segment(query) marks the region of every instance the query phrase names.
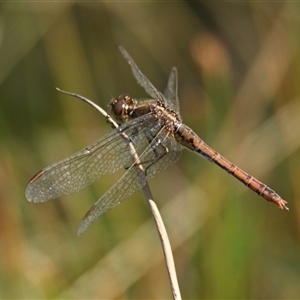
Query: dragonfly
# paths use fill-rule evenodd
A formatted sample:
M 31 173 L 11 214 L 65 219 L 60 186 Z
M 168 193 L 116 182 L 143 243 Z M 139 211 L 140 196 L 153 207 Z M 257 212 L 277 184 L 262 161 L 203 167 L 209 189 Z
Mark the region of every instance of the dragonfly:
M 183 149 L 188 149 L 198 154 L 219 166 L 266 200 L 274 203 L 281 209 L 288 210 L 287 201 L 283 200 L 275 191 L 225 158 L 206 144 L 193 130 L 183 123 L 179 111 L 178 86 L 178 76 L 176 67 L 172 68 L 164 93 L 160 92 L 140 70 L 134 61 L 124 48 L 120 46 L 120 51 L 129 64 L 136 80 L 152 98 L 149 100 L 139 101 L 133 98 L 128 94 L 124 94 L 112 99 L 109 105 L 110 111 L 114 118 L 120 125 L 84 149 L 38 172 L 29 182 L 26 188 L 25 195 L 28 201 L 38 203 L 76 193 L 93 183 L 101 176 L 105 174 L 112 174 L 122 169 L 126 170 L 124 174 L 90 209 L 83 218 L 78 228 L 78 234 L 82 233 L 97 219 L 105 213 L 114 208 L 137 191 L 145 187 L 146 181 L 173 164 L 180 158 Z M 134 146 L 138 159 L 134 158 L 129 148 L 130 144 Z

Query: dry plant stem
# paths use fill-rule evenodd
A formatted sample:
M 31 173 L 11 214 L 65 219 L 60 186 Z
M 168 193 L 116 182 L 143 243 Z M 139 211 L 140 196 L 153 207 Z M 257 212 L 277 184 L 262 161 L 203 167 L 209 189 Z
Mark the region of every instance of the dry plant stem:
M 173 298 L 173 299 L 180 300 L 182 299 L 178 283 L 175 265 L 171 247 L 167 232 L 160 214 L 158 209 L 154 201 L 150 198 L 146 197 L 156 224 L 156 225 L 162 245 L 163 250 L 166 264 L 169 278 L 170 280 Z M 143 190 L 145 194 L 145 189 L 147 189 L 148 185 Z
M 181 300 L 181 296 L 177 278 L 173 255 L 170 243 L 167 232 L 160 214 L 158 209 L 155 203 L 149 186 L 147 181 L 145 177 L 145 171 L 141 162 L 140 161 L 133 144 L 129 141 L 129 149 L 133 158 L 133 161 L 142 172 L 139 172 L 139 177 L 143 184 L 143 188 L 142 188 L 144 195 L 147 200 L 157 228 L 161 242 L 166 264 L 167 269 L 170 281 L 173 299 L 177 300 Z M 72 93 L 56 88 L 59 91 L 66 94 L 80 99 L 85 102 L 89 104 L 100 112 L 114 128 L 119 128 L 118 124 L 114 121 L 108 113 L 96 104 L 90 100 L 78 94 Z M 128 141 L 129 139 L 125 134 L 120 132 L 124 138 Z

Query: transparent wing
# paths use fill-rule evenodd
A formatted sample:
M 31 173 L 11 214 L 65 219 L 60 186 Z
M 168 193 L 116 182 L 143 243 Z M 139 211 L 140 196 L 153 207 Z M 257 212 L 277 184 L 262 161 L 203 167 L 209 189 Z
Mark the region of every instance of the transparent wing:
M 114 208 L 124 200 L 131 196 L 135 192 L 143 187 L 145 184 L 146 179 L 152 178 L 156 174 L 173 164 L 180 158 L 182 148 L 180 144 L 173 138 L 168 137 L 168 133 L 163 129 L 153 140 L 140 157 L 140 161 L 146 171 L 146 177 L 139 168 L 137 164 L 133 164 L 127 172 L 95 203 L 87 213 L 81 222 L 78 229 L 78 234 L 83 233 L 95 220 L 108 211 Z
M 140 153 L 150 144 L 144 131 L 150 128 L 154 132 L 159 132 L 161 125 L 150 115 L 144 115 L 124 124 L 98 140 L 94 143 L 82 150 L 69 157 L 50 166 L 37 173 L 30 181 L 26 188 L 25 195 L 28 200 L 32 202 L 43 202 L 48 200 L 75 193 L 91 184 L 102 175 L 115 172 L 124 167 L 130 165 L 132 161 L 132 157 L 128 149 L 128 141 L 123 137 L 124 133 L 134 145 L 139 153 Z
M 131 67 L 133 74 L 137 81 L 145 90 L 149 95 L 155 99 L 156 99 L 160 100 L 164 102 L 165 101 L 163 96 L 155 87 L 150 81 L 140 70 L 134 61 L 124 48 L 122 46 L 118 46 L 121 52 L 124 57 L 128 62 Z
M 167 87 L 164 92 L 165 101 L 167 102 L 168 106 L 176 112 L 179 113 L 179 108 L 178 89 L 178 75 L 176 67 L 173 67 L 170 74 L 167 85 Z

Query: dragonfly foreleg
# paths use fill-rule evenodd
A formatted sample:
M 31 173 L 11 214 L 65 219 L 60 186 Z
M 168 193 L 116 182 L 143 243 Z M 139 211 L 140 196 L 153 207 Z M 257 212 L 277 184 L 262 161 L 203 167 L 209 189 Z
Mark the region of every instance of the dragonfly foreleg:
M 141 155 L 140 160 L 134 163 L 133 167 L 137 167 L 141 165 L 143 166 L 146 177 L 149 175 L 149 171 L 152 175 L 152 173 L 156 173 L 155 171 L 156 163 L 160 161 L 165 155 L 169 153 L 169 149 L 163 144 L 163 140 L 160 138 L 158 138 L 150 143 L 150 136 L 148 140 L 150 144 L 143 154 Z

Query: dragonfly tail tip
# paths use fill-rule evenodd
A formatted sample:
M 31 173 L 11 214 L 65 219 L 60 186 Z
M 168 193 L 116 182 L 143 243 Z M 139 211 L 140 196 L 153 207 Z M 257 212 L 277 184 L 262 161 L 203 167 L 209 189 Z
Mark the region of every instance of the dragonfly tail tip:
M 289 207 L 287 205 L 287 201 L 283 200 L 280 201 L 276 204 L 278 205 L 280 209 L 284 210 L 289 211 Z

